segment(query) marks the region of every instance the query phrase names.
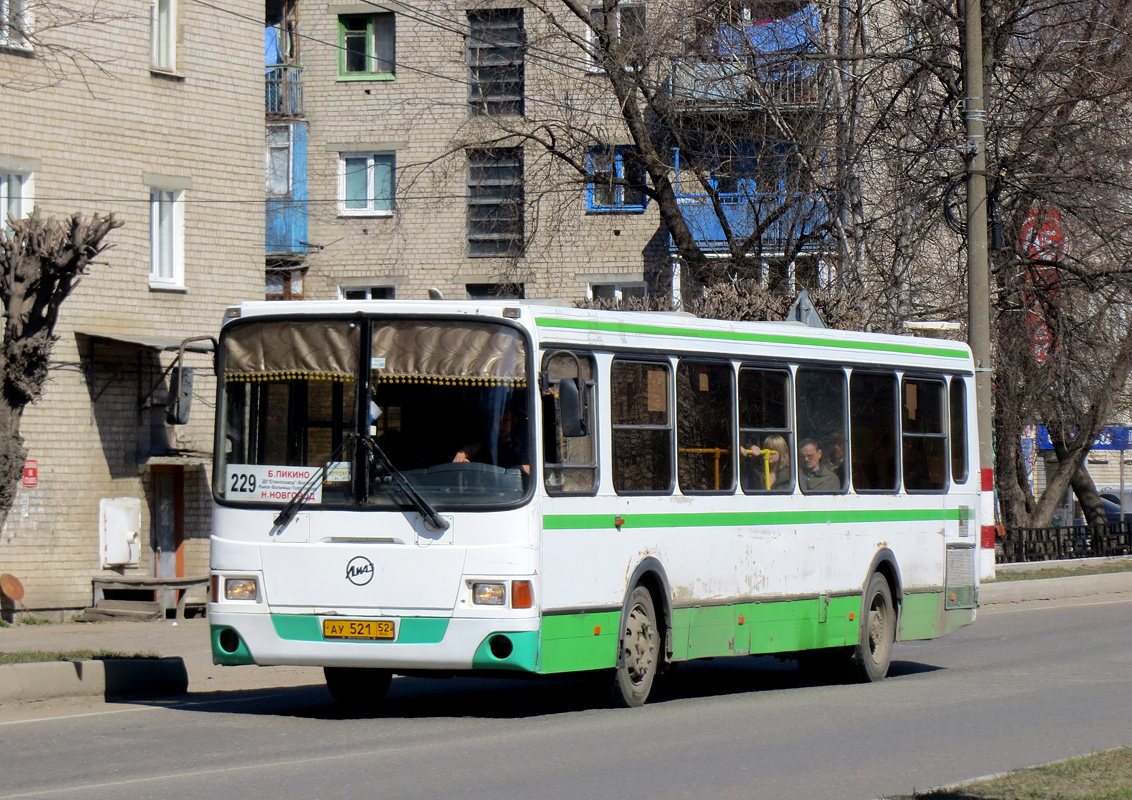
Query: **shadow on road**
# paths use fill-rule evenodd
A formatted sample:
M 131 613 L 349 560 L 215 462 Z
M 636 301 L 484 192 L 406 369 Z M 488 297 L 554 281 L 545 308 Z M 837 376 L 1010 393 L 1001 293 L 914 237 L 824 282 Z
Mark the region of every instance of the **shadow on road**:
M 391 719 L 457 718 L 517 719 L 601 709 L 607 705 L 603 695 L 605 675 L 598 674 L 567 678 L 454 677 L 450 678 L 396 677 L 378 713 L 362 715 L 334 702 L 323 684 L 267 689 L 191 693 L 181 698 L 149 701 L 143 704 L 194 712 L 334 719 L 384 718 Z M 693 699 L 772 691 L 810 689 L 819 685 L 806 679 L 792 661 L 781 662 L 771 656 L 697 661 L 681 664 L 678 669 L 658 679 L 648 703 L 653 705 Z M 940 667 L 912 661 L 893 661 L 889 679 L 898 679 L 936 671 Z

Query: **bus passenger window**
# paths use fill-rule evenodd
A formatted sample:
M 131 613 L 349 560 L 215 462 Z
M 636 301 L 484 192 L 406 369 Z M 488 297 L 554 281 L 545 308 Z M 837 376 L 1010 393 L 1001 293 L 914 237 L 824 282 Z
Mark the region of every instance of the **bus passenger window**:
M 682 360 L 677 369 L 678 473 L 680 490 L 686 493 L 731 493 L 734 487 L 733 374 L 731 364 L 693 362 Z
M 544 475 L 545 487 L 548 494 L 593 494 L 597 488 L 597 431 L 594 375 L 595 370 L 592 356 L 577 353 L 577 359 L 565 352 L 558 352 L 546 359 L 543 368 L 549 378 L 549 389 L 541 396 L 543 423 L 544 460 Z M 564 437 L 563 432 L 558 388 L 563 378 L 572 380 L 578 376 L 579 364 L 584 385 L 581 403 L 586 426 L 586 435 L 578 437 Z
M 894 372 L 872 373 L 854 370 L 850 382 L 851 470 L 854 490 L 859 492 L 894 491 L 898 489 L 897 453 L 898 446 L 897 381 Z
M 611 366 L 612 438 L 613 478 L 614 488 L 618 493 L 667 493 L 671 491 L 673 472 L 672 441 L 672 425 L 669 402 L 671 378 L 669 365 L 664 363 L 615 360 Z
M 742 368 L 739 373 L 738 396 L 740 439 L 740 482 L 744 492 L 791 492 L 794 486 L 793 453 L 793 435 L 790 428 L 789 375 L 788 371 Z
M 799 482 L 803 491 L 809 493 L 833 493 L 846 491 L 848 476 L 845 461 L 844 435 L 846 428 L 846 380 L 844 370 L 836 368 L 800 367 L 797 371 L 795 381 L 796 426 L 798 441 Z
M 962 483 L 966 481 L 968 474 L 967 451 L 967 417 L 965 384 L 962 378 L 954 377 L 950 383 L 950 436 L 952 480 L 956 483 Z
M 944 389 L 942 380 L 904 379 L 902 402 L 904 486 L 907 491 L 942 491 L 947 487 L 946 436 L 944 425 Z

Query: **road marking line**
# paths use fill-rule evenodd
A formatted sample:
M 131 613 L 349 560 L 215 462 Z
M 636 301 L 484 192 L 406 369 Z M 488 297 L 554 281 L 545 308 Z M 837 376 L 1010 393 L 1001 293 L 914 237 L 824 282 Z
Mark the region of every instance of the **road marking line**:
M 1050 598 L 1037 601 L 1023 601 L 1027 603 L 1034 602 L 1048 602 L 1057 603 L 1059 605 L 1037 606 L 1022 608 L 1011 608 L 993 609 L 998 605 L 1015 605 L 1013 604 L 994 604 L 994 606 L 984 606 L 979 609 L 979 616 L 1032 611 L 1040 611 L 1054 609 L 1088 607 L 1117 604 L 1132 603 L 1132 598 L 1086 603 L 1064 603 L 1064 601 L 1072 598 Z
M 282 696 L 281 692 L 246 698 L 231 698 L 203 701 L 190 701 L 176 702 L 170 705 L 136 706 L 125 708 L 59 715 L 36 717 L 18 720 L 0 721 L 0 727 L 43 722 L 134 712 L 161 710 L 171 710 L 228 703 L 256 702 Z
M 100 783 L 58 787 L 0 795 L 0 800 L 13 800 L 23 798 L 53 795 L 58 796 L 79 792 L 87 792 L 139 784 L 199 777 L 203 775 L 219 775 L 254 770 L 267 770 L 290 766 L 298 766 L 315 763 L 356 758 L 360 755 L 371 754 L 374 750 L 365 750 L 357 752 L 329 755 L 254 764 L 247 764 L 211 769 L 200 769 Z

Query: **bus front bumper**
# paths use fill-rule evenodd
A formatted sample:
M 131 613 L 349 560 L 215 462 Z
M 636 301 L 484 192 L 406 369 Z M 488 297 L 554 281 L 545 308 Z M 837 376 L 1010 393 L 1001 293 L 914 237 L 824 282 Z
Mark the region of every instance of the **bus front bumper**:
M 475 618 L 384 616 L 377 619 L 394 623 L 393 639 L 335 639 L 324 636 L 324 621 L 369 620 L 361 617 L 342 617 L 311 614 L 230 612 L 210 603 L 211 642 L 214 663 L 222 665 L 279 665 L 352 667 L 415 670 L 461 670 L 482 669 L 539 672 L 539 620 L 537 616 L 522 618 Z

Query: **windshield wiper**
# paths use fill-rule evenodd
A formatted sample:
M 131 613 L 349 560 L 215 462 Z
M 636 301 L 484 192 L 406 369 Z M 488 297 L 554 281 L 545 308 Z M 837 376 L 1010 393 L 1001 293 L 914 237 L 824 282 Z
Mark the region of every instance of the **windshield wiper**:
M 449 522 L 440 516 L 434 508 L 422 497 L 398 468 L 394 466 L 392 462 L 376 442 L 370 437 L 364 437 L 362 441 L 371 454 L 378 460 L 385 471 L 391 477 L 421 516 L 427 527 L 438 532 L 446 531 L 449 526 Z
M 281 535 L 297 514 L 310 500 L 313 496 L 312 492 L 318 482 L 324 480 L 330 464 L 337 461 L 347 443 L 356 438 L 356 433 L 344 433 L 342 440 L 326 462 L 308 479 L 274 519 L 269 535 L 273 537 Z

